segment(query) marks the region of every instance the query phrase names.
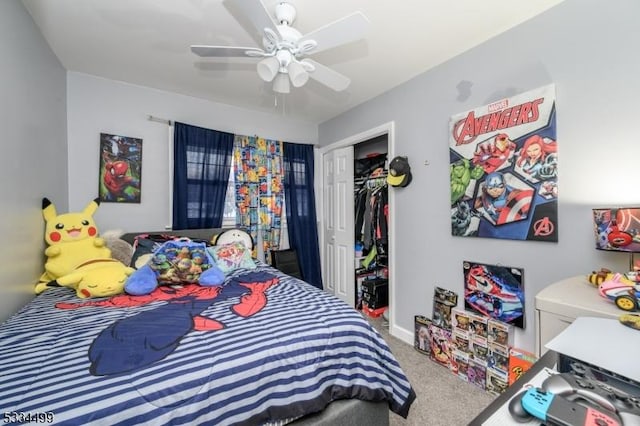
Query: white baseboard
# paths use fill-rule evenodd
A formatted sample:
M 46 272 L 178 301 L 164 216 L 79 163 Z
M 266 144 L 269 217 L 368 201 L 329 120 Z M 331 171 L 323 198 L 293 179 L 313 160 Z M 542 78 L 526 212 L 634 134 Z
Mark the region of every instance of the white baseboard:
M 413 330 L 410 331 L 400 327 L 394 325 L 390 330 L 390 334 L 395 337 L 399 339 L 412 346 L 414 345 L 414 334 Z

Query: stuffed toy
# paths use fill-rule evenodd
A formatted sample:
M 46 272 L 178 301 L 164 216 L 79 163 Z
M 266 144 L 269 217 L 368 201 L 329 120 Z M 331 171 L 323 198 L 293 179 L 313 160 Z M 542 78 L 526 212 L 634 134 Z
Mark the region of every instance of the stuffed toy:
M 224 281 L 224 274 L 215 264 L 204 243 L 196 242 L 186 238 L 182 238 L 166 242 L 157 249 L 148 263 L 142 266 L 130 275 L 125 284 L 125 292 L 132 295 L 145 295 L 150 293 L 160 285 L 195 283 L 205 286 L 214 286 L 221 285 Z
M 98 236 L 98 229 L 93 219 L 93 215 L 99 206 L 99 199 L 94 199 L 81 212 L 69 213 L 58 215 L 54 205 L 49 199 L 43 197 L 42 204 L 42 212 L 46 223 L 45 234 L 45 240 L 48 245 L 45 251 L 46 258 L 45 271 L 42 275 L 36 289 L 37 295 L 46 288 L 46 283 L 71 273 L 80 265 L 92 259 L 98 259 L 111 258 L 111 251 L 107 248 L 103 239 Z
M 76 290 L 76 294 L 80 298 L 103 297 L 115 296 L 124 292 L 124 286 L 127 279 L 135 270 L 126 266 L 121 262 L 115 259 L 107 258 L 102 259 L 93 259 L 79 266 L 71 273 L 58 278 L 54 281 L 47 284 L 51 286 L 57 285 L 71 288 Z
M 124 233 L 122 230 L 117 230 L 108 230 L 101 233 L 101 236 L 104 240 L 106 245 L 111 251 L 111 258 L 118 260 L 125 265 L 130 265 L 134 252 L 133 246 L 129 243 L 121 238 Z
M 213 239 L 215 246 L 206 248 L 214 260 L 219 269 L 228 274 L 240 268 L 253 269 L 257 267 L 252 257 L 252 251 L 254 247 L 253 240 L 250 234 L 241 229 L 233 228 L 222 232 Z
M 253 239 L 249 233 L 244 230 L 237 228 L 233 228 L 224 231 L 217 235 L 212 239 L 212 243 L 217 246 L 229 244 L 236 242 L 241 242 L 248 250 L 253 250 L 254 246 Z
M 599 288 L 604 282 L 612 280 L 617 274 L 610 270 L 606 268 L 602 268 L 598 271 L 592 271 L 592 273 L 587 276 L 588 281 L 593 285 Z M 632 279 L 628 276 L 630 274 L 621 275 L 618 279 L 621 283 L 630 286 L 636 284 L 636 280 Z

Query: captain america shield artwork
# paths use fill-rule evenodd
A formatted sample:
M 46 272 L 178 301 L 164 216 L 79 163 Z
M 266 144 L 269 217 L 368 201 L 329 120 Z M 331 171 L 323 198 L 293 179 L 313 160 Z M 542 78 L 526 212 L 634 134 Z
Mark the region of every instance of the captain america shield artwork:
M 449 128 L 450 165 L 451 223 L 452 235 L 457 236 L 557 242 L 558 154 L 557 150 L 555 108 L 555 87 L 550 85 L 508 98 L 453 116 Z

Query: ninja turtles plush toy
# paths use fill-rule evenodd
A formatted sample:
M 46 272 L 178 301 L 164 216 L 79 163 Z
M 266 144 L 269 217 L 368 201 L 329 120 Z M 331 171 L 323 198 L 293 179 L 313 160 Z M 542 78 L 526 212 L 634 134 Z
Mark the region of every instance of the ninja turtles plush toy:
M 124 289 L 126 293 L 133 295 L 142 295 L 149 294 L 160 285 L 195 283 L 205 286 L 214 286 L 221 285 L 224 281 L 224 274 L 215 264 L 204 243 L 196 242 L 185 238 L 165 242 L 155 251 L 151 260 L 128 277 Z

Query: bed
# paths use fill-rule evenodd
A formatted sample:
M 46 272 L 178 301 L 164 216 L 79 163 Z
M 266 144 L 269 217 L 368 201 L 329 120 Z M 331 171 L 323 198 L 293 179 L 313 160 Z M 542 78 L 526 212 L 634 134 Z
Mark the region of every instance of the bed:
M 415 395 L 407 378 L 385 342 L 360 314 L 338 298 L 260 262 L 255 269 L 239 268 L 228 273 L 222 286 L 214 288 L 190 284 L 175 287 L 163 286 L 147 296 L 122 295 L 99 299 L 79 299 L 69 288 L 53 288 L 44 292 L 0 326 L 0 411 L 11 419 L 64 425 L 93 424 L 125 425 L 140 424 L 276 425 L 345 424 L 388 424 L 388 409 L 406 418 Z

